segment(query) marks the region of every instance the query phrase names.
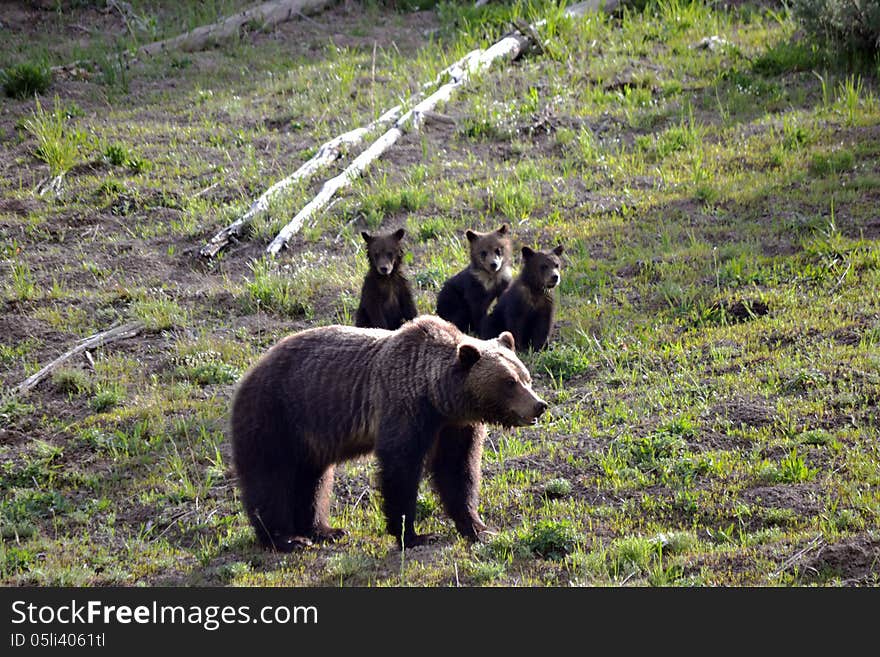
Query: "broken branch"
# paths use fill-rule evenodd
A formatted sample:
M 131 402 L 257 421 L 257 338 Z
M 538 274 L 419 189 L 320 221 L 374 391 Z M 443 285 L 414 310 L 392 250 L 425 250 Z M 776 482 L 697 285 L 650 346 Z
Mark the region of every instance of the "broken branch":
M 74 347 L 60 356 L 26 379 L 12 390 L 14 394 L 23 394 L 28 392 L 41 382 L 48 375 L 72 357 L 85 351 L 136 335 L 145 327 L 140 321 L 115 327 L 94 335 L 83 340 Z
M 218 41 L 238 34 L 242 27 L 252 24 L 257 24 L 263 29 L 297 18 L 302 14 L 318 12 L 331 4 L 332 0 L 280 0 L 272 2 L 266 2 L 209 25 L 199 27 L 187 33 L 168 39 L 148 44 L 139 48 L 137 52 L 141 55 L 152 55 L 171 50 L 179 50 L 190 52 L 201 50 Z

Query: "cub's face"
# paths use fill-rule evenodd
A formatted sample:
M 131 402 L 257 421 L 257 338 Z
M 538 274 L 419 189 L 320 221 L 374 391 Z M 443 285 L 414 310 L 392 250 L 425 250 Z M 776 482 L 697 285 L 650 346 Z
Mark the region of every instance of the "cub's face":
M 372 269 L 382 276 L 388 276 L 399 266 L 403 255 L 402 240 L 405 235 L 405 229 L 400 229 L 393 233 L 384 235 L 372 235 L 367 232 L 362 232 L 362 236 L 366 243 L 369 261 Z
M 491 340 L 474 340 L 459 345 L 459 362 L 466 368 L 465 393 L 480 421 L 507 426 L 523 426 L 537 423 L 539 417 L 549 406 L 532 390 L 530 373 L 514 353 L 514 340 L 510 332 L 504 332 L 498 338 Z
M 511 244 L 508 227 L 505 223 L 498 230 L 485 233 L 481 233 L 471 230 L 466 231 L 466 236 L 470 244 L 471 261 L 473 266 L 494 275 L 511 264 Z
M 557 286 L 561 280 L 561 261 L 560 257 L 564 250 L 564 246 L 560 245 L 551 250 L 543 251 L 535 251 L 525 245 L 522 249 L 523 265 L 527 279 L 533 282 L 535 287 L 546 289 L 551 289 Z

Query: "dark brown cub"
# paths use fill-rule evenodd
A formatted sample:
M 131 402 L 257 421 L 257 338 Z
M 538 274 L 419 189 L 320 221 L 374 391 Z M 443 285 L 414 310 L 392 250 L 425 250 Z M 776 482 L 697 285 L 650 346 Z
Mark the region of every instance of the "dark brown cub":
M 402 241 L 405 235 L 405 229 L 399 229 L 393 233 L 384 235 L 372 235 L 367 232 L 362 232 L 362 236 L 366 243 L 370 268 L 364 280 L 361 292 L 360 303 L 355 316 L 356 327 L 395 329 L 418 314 L 409 283 L 403 273 L 403 253 Z
M 504 331 L 512 332 L 518 350 L 540 350 L 546 346 L 552 328 L 555 306 L 553 290 L 561 280 L 561 262 L 560 257 L 565 248 L 560 245 L 551 250 L 537 252 L 526 246 L 522 247 L 523 264 L 519 276 L 501 297 L 492 313 L 486 318 L 481 333 L 484 338 L 498 335 Z
M 508 224 L 504 224 L 498 230 L 484 233 L 468 230 L 466 234 L 470 248 L 470 265 L 446 281 L 437 296 L 437 314 L 456 325 L 463 332 L 478 335 L 488 309 L 492 302 L 501 295 L 508 286 L 512 278 L 511 269 L 511 243 Z

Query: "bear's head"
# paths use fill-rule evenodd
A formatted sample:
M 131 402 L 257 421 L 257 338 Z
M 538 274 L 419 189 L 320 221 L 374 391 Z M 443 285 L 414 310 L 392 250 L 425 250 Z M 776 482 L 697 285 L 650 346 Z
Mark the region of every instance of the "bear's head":
M 506 426 L 521 426 L 535 424 L 538 418 L 547 408 L 548 404 L 535 394 L 532 388 L 530 373 L 516 355 L 514 349 L 514 339 L 511 333 L 505 331 L 493 340 L 469 340 L 460 342 L 457 347 L 458 365 L 465 371 L 464 392 L 466 403 L 479 421 Z
M 510 266 L 512 260 L 511 243 L 508 225 L 504 223 L 498 230 L 482 233 L 471 230 L 466 230 L 466 236 L 470 244 L 471 264 L 477 269 L 481 269 L 494 276 L 503 269 Z
M 387 276 L 399 269 L 402 262 L 403 254 L 402 241 L 405 235 L 405 230 L 401 228 L 391 234 L 377 235 L 372 235 L 364 230 L 361 234 L 367 245 L 367 253 L 371 269 L 382 276 Z
M 551 289 L 557 286 L 561 279 L 561 262 L 560 257 L 564 250 L 563 245 L 558 245 L 553 250 L 536 251 L 527 246 L 522 247 L 523 266 L 521 276 L 531 290 L 539 292 Z

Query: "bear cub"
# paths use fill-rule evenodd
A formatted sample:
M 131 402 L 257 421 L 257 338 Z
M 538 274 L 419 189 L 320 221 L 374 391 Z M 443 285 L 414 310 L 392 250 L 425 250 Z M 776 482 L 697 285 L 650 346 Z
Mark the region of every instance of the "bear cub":
M 399 229 L 393 233 L 385 235 L 372 235 L 366 231 L 361 233 L 366 243 L 369 262 L 369 270 L 364 279 L 359 304 L 355 317 L 355 326 L 369 328 L 398 329 L 403 323 L 417 316 L 417 310 L 409 283 L 403 273 L 402 263 L 403 253 L 402 241 L 405 235 L 405 229 Z
M 231 408 L 231 442 L 243 505 L 262 546 L 286 552 L 313 541 L 338 539 L 345 531 L 329 526 L 328 514 L 335 464 L 373 452 L 377 459 L 387 532 L 406 548 L 426 541 L 414 529 L 418 490 L 423 471 L 428 471 L 445 510 L 463 536 L 474 541 L 486 527 L 478 514 L 481 458 L 486 422 L 507 426 L 533 425 L 548 406 L 532 390 L 530 373 L 514 353 L 514 340 L 508 332 L 488 342 L 464 335 L 449 322 L 423 314 L 394 331 L 335 325 L 305 330 L 282 339 L 247 371 L 238 385 Z
M 504 292 L 512 280 L 511 267 L 511 244 L 508 225 L 504 224 L 497 230 L 484 233 L 468 230 L 466 234 L 470 248 L 470 263 L 467 268 L 448 279 L 444 284 L 437 297 L 437 315 L 455 324 L 462 332 L 479 335 L 487 311 L 492 302 Z
M 521 271 L 517 278 L 500 298 L 493 311 L 485 320 L 481 334 L 485 338 L 507 331 L 513 335 L 517 349 L 525 351 L 530 348 L 535 351 L 545 348 L 552 328 L 555 304 L 553 290 L 560 283 L 561 255 L 565 249 L 561 244 L 551 250 L 535 251 L 527 246 L 522 247 L 523 262 Z

